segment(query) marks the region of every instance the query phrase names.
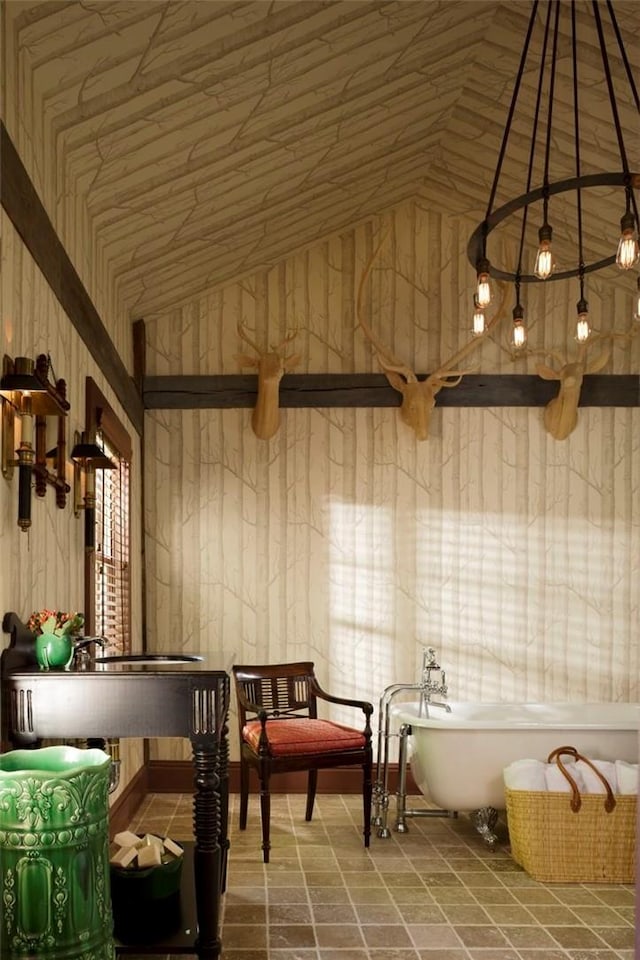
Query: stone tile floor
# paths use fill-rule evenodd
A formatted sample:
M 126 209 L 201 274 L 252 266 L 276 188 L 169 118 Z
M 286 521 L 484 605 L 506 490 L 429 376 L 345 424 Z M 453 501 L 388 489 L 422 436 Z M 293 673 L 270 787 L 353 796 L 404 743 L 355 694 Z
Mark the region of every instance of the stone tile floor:
M 500 840 L 494 849 L 488 848 L 467 819 L 411 818 L 408 834 L 382 839 L 372 835 L 370 850 L 363 849 L 361 837 L 361 802 L 357 796 L 318 795 L 312 823 L 304 822 L 304 795 L 276 795 L 272 798 L 271 863 L 262 864 L 258 797 L 250 797 L 248 829 L 238 831 L 238 796 L 230 797 L 230 850 L 227 888 L 222 909 L 222 960 L 634 960 L 635 887 L 617 884 L 542 884 L 532 879 L 511 859 L 504 829 L 499 827 Z M 157 794 L 148 796 L 130 827 L 138 832 L 156 832 L 178 840 L 192 838 L 191 796 Z M 410 808 L 427 807 L 421 798 L 411 797 Z

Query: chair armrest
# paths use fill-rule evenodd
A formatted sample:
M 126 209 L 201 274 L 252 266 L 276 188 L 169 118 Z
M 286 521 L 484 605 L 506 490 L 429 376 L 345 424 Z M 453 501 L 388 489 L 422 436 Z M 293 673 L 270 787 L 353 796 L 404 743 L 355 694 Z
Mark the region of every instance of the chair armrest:
M 260 755 L 267 756 L 269 752 L 269 743 L 266 728 L 268 717 L 267 711 L 261 705 L 251 702 L 244 694 L 242 690 L 238 687 L 236 690 L 239 701 L 245 710 L 256 715 L 256 719 L 260 722 L 261 730 L 258 747 L 258 752 Z
M 363 711 L 367 719 L 371 718 L 374 708 L 370 702 L 334 696 L 323 690 L 314 678 L 311 683 L 312 691 L 317 697 L 331 703 L 359 708 Z

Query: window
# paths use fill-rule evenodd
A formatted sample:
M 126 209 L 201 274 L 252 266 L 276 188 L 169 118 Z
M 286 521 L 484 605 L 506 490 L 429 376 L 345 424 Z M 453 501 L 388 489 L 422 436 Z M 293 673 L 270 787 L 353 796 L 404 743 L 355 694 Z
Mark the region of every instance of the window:
M 95 626 L 97 634 L 107 638 L 111 650 L 124 653 L 130 648 L 129 637 L 130 584 L 129 481 L 130 466 L 103 436 L 101 445 L 107 455 L 117 466 L 112 470 L 99 470 L 96 474 L 95 543 Z
M 131 441 L 129 435 L 91 378 L 87 378 L 87 429 L 93 432 L 99 445 L 114 464 L 114 469 L 96 469 L 95 484 L 95 509 L 92 516 L 87 516 L 86 591 L 86 604 L 90 632 L 107 638 L 110 653 L 125 653 L 130 651 L 131 643 L 130 500 Z

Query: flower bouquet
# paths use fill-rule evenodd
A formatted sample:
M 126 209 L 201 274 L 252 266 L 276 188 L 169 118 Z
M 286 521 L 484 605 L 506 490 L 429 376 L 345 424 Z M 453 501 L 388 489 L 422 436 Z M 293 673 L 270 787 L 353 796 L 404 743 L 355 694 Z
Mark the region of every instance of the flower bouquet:
M 44 670 L 57 669 L 67 669 L 73 658 L 73 643 L 72 636 L 78 632 L 84 623 L 84 615 L 78 612 L 70 613 L 45 609 L 31 614 L 27 624 L 29 630 L 36 635 L 36 658 L 40 668 Z
M 75 612 L 70 613 L 45 609 L 40 611 L 32 613 L 27 623 L 28 629 L 36 635 L 49 634 L 60 636 L 76 634 L 84 624 L 84 617 L 82 613 Z

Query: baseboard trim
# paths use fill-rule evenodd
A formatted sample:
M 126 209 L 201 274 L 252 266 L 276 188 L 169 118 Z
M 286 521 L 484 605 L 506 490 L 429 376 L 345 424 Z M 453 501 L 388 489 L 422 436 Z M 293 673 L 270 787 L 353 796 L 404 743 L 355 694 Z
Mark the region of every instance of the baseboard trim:
M 147 790 L 152 793 L 185 793 L 189 794 L 194 792 L 194 768 L 190 761 L 173 761 L 151 760 L 147 766 Z M 360 794 L 362 787 L 362 774 L 358 768 L 337 768 L 318 771 L 318 793 L 335 794 Z M 304 771 L 279 774 L 272 779 L 271 787 L 274 794 L 293 793 L 306 793 L 307 776 Z M 229 789 L 231 793 L 240 793 L 240 773 L 239 762 L 235 761 L 229 764 Z M 394 796 L 397 790 L 398 774 L 397 764 L 389 766 L 388 793 Z M 415 795 L 420 793 L 408 769 L 406 786 L 407 794 Z M 257 776 L 251 771 L 251 790 L 257 790 L 258 786 Z
M 151 792 L 149 785 L 149 772 L 147 767 L 143 765 L 132 778 L 124 789 L 122 793 L 114 802 L 109 810 L 109 830 L 111 839 L 117 833 L 128 828 L 134 816 L 144 800 L 147 793 Z

